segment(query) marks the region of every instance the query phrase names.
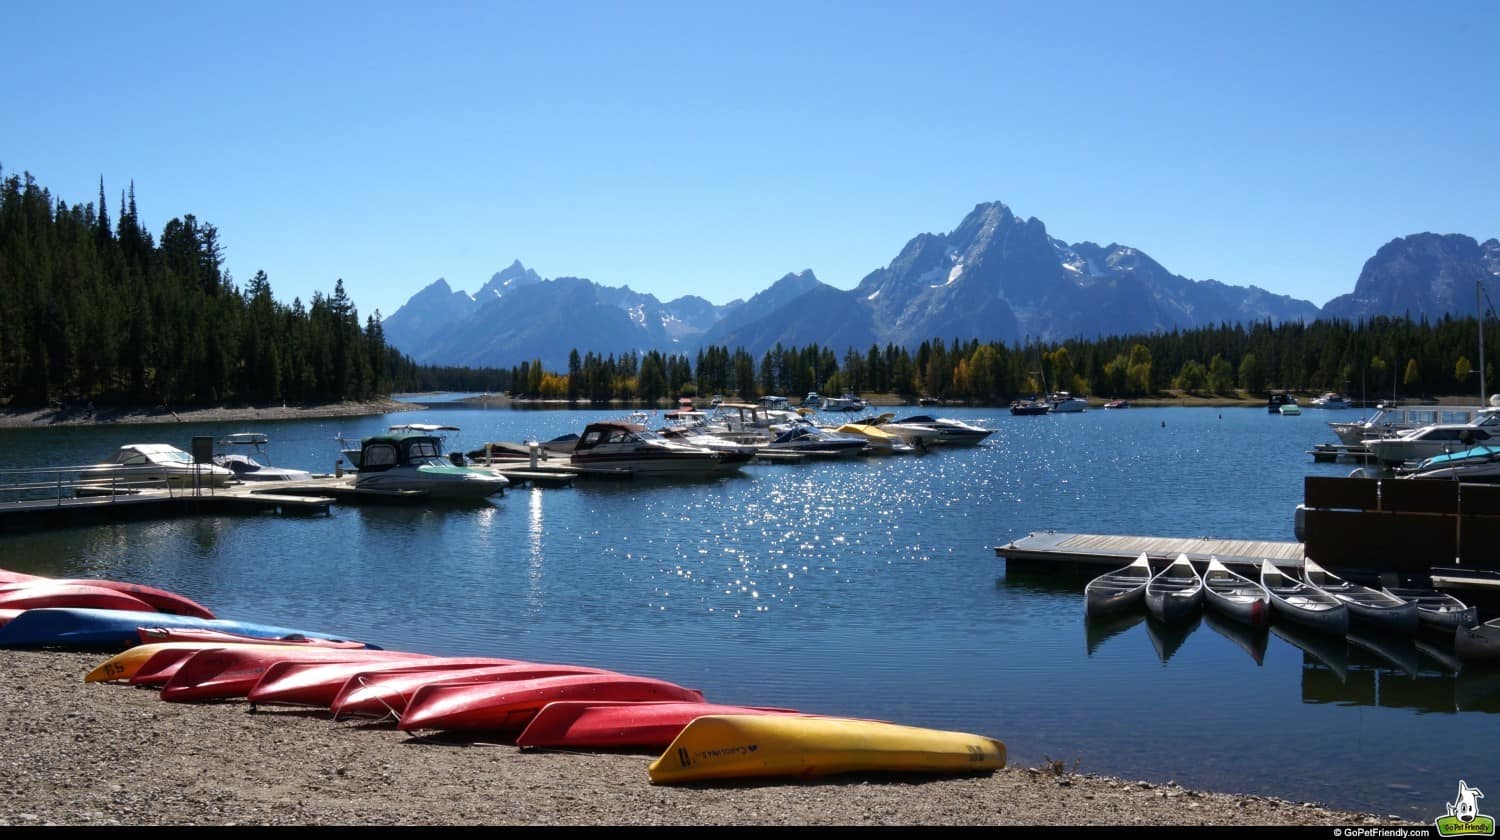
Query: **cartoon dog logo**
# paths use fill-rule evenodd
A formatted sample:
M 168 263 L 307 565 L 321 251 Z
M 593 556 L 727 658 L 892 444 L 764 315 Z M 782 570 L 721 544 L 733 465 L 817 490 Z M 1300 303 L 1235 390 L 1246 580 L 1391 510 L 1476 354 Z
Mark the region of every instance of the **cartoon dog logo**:
M 1494 837 L 1495 823 L 1492 817 L 1478 812 L 1478 800 L 1485 796 L 1480 789 L 1469 786 L 1465 780 L 1460 780 L 1458 794 L 1454 801 L 1446 804 L 1447 814 L 1434 821 L 1439 834 L 1443 837 Z
M 1463 823 L 1472 823 L 1478 813 L 1477 800 L 1485 796 L 1480 789 L 1469 787 L 1462 778 L 1459 783 L 1458 795 L 1454 802 L 1447 804 L 1448 815 L 1453 816 Z

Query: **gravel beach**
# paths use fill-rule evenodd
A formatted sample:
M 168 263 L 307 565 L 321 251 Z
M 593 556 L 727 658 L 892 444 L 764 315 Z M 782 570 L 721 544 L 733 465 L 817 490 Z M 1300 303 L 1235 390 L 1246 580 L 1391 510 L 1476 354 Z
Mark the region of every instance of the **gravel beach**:
M 1343 827 L 1417 825 L 1394 817 L 1353 813 L 1259 796 L 1193 791 L 1175 786 L 1080 774 L 1062 766 L 1010 767 L 988 774 L 965 776 L 847 776 L 818 779 L 666 787 L 649 782 L 647 754 L 520 750 L 504 742 L 416 737 L 383 723 L 332 720 L 325 710 L 254 709 L 243 701 L 186 704 L 162 702 L 156 691 L 122 684 L 83 682 L 84 675 L 111 655 L 106 651 L 0 649 L 0 826 L 419 825 L 910 826 L 1202 825 Z M 319 406 L 87 412 L 86 407 L 35 412 L 0 410 L 0 427 L 21 428 L 65 424 L 229 421 L 364 415 L 411 408 L 383 401 Z

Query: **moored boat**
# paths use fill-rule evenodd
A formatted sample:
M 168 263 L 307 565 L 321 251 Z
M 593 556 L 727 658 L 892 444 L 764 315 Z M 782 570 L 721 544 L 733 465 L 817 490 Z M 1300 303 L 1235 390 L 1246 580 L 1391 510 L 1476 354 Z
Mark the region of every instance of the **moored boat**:
M 1262 561 L 1260 581 L 1268 592 L 1274 614 L 1285 620 L 1322 633 L 1340 636 L 1347 634 L 1349 623 L 1349 612 L 1345 604 L 1336 597 L 1282 571 L 1268 559 Z
M 1446 633 L 1478 624 L 1477 609 L 1453 595 L 1431 587 L 1411 586 L 1385 586 L 1382 590 L 1390 595 L 1415 603 L 1420 626 L 1424 626 Z
M 212 463 L 198 463 L 189 453 L 168 444 L 150 443 L 135 443 L 121 446 L 109 460 L 80 468 L 77 475 L 80 482 L 117 489 L 170 487 L 174 488 L 221 487 L 234 478 L 234 472 Z
M 711 450 L 666 439 L 647 430 L 642 424 L 625 421 L 598 421 L 587 424 L 570 454 L 570 464 L 578 467 L 625 471 L 634 476 L 704 476 L 721 475 L 739 470 L 750 458 L 729 452 Z
M 505 476 L 490 470 L 456 465 L 442 451 L 442 438 L 429 432 L 404 430 L 365 438 L 362 442 L 360 466 L 353 483 L 356 490 L 396 492 L 419 492 L 432 499 L 482 499 L 502 492 L 511 483 Z
M 1148 612 L 1159 621 L 1169 625 L 1183 623 L 1198 613 L 1203 603 L 1204 580 L 1186 555 L 1180 553 L 1175 560 L 1152 577 L 1144 590 L 1144 599 Z
M 1241 623 L 1258 628 L 1269 626 L 1271 616 L 1270 594 L 1262 584 L 1232 570 L 1215 557 L 1211 557 L 1203 576 L 1205 602 L 1212 610 Z
M 648 770 L 652 783 L 661 784 L 758 777 L 816 777 L 844 773 L 989 773 L 1006 766 L 1006 747 L 1002 741 L 978 735 L 856 719 L 787 715 L 705 715 L 689 723 Z
M 1152 577 L 1152 572 L 1147 554 L 1143 551 L 1134 561 L 1126 566 L 1103 574 L 1090 581 L 1085 588 L 1085 610 L 1088 615 L 1099 615 L 1121 612 L 1137 608 L 1143 605 L 1146 587 Z
M 1305 558 L 1302 574 L 1306 582 L 1340 600 L 1348 609 L 1351 621 L 1396 634 L 1411 635 L 1416 633 L 1419 621 L 1417 604 L 1384 591 L 1351 582 L 1321 567 L 1310 558 Z
M 1469 627 L 1461 627 L 1456 630 L 1454 640 L 1454 654 L 1461 662 L 1478 664 L 1500 662 L 1500 618 L 1495 618 L 1484 623 Z

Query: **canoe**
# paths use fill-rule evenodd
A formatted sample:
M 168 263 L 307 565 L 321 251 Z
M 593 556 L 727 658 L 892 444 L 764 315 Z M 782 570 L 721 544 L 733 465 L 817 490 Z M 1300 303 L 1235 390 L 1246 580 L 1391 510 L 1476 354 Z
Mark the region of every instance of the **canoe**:
M 1341 600 L 1301 580 L 1285 574 L 1269 560 L 1262 560 L 1261 583 L 1269 593 L 1274 616 L 1321 633 L 1342 636 L 1347 633 L 1349 624 L 1349 611 Z
M 1306 582 L 1342 601 L 1348 610 L 1351 622 L 1361 624 L 1380 631 L 1406 636 L 1415 635 L 1418 629 L 1419 620 L 1417 604 L 1384 591 L 1353 583 L 1321 567 L 1310 558 L 1305 558 L 1302 576 Z
M 407 731 L 431 729 L 454 731 L 520 731 L 544 705 L 558 700 L 703 701 L 701 692 L 655 678 L 613 673 L 557 676 L 502 682 L 428 684 L 417 688 L 396 727 Z
M 542 707 L 515 739 L 516 746 L 524 748 L 648 749 L 658 751 L 668 746 L 689 723 L 701 716 L 723 714 L 746 715 L 796 715 L 801 713 L 793 709 L 770 707 L 754 707 L 691 701 L 633 702 L 555 701 Z
M 64 583 L 47 581 L 10 584 L 0 587 L 0 607 L 27 610 L 41 608 L 66 608 L 71 607 L 139 611 L 155 611 L 153 606 L 135 596 L 109 588 L 79 583 Z
M 989 773 L 1006 765 L 1005 743 L 983 736 L 874 721 L 808 716 L 762 715 L 711 715 L 698 718 L 688 725 L 649 768 L 650 781 L 661 784 L 758 777 L 810 778 L 842 773 Z
M 467 669 L 460 673 L 417 668 L 386 672 L 362 672 L 348 678 L 329 706 L 334 718 L 353 717 L 402 717 L 410 700 L 419 687 L 426 685 L 459 682 L 475 683 L 512 681 L 570 674 L 617 674 L 612 671 L 592 667 L 525 662 L 507 666 Z
M 1252 627 L 1263 628 L 1269 626 L 1271 614 L 1270 595 L 1263 585 L 1230 569 L 1215 557 L 1211 557 L 1203 576 L 1205 602 L 1211 609 L 1228 618 Z
M 1126 566 L 1100 575 L 1088 583 L 1085 588 L 1085 612 L 1089 615 L 1101 615 L 1120 612 L 1137 608 L 1143 603 L 1146 586 L 1152 577 L 1152 573 L 1147 555 L 1143 551 L 1133 562 Z
M 1144 591 L 1144 599 L 1148 612 L 1164 624 L 1180 624 L 1194 616 L 1203 604 L 1203 579 L 1185 554 L 1179 554 L 1178 558 L 1151 578 Z
M 133 684 L 161 684 L 170 674 L 170 670 L 157 681 L 148 675 L 156 674 L 169 667 L 175 670 L 175 665 L 204 649 L 229 646 L 224 643 L 194 642 L 165 642 L 136 645 L 108 658 L 85 675 L 84 682 L 129 682 Z
M 207 619 L 215 618 L 214 614 L 202 605 L 177 593 L 140 584 L 102 579 L 77 578 L 59 579 L 34 577 L 28 580 L 0 581 L 0 589 L 7 593 L 31 587 L 45 588 L 49 586 L 74 585 L 114 591 L 138 599 L 144 606 L 104 607 L 137 610 L 152 610 Z M 74 603 L 37 604 L 37 606 L 95 606 L 91 604 Z
M 1387 594 L 1416 603 L 1419 625 L 1447 633 L 1478 624 L 1477 608 L 1467 604 L 1455 596 L 1430 587 L 1400 586 L 1391 586 L 1382 588 Z
M 346 662 L 315 662 L 281 661 L 271 664 L 247 694 L 247 699 L 254 704 L 296 705 L 329 708 L 349 679 L 359 674 L 424 672 L 456 675 L 476 670 L 521 664 L 516 660 L 488 658 L 439 657 L 421 659 L 415 662 L 404 660 L 376 663 L 362 661 Z
M 271 638 L 265 638 L 204 628 L 174 627 L 143 627 L 137 628 L 141 644 L 180 642 L 198 642 L 224 644 L 246 643 L 277 644 L 318 648 L 361 649 L 370 647 L 366 642 L 304 636 L 297 633 Z
M 1457 629 L 1454 639 L 1454 654 L 1463 664 L 1500 662 L 1500 617 L 1481 624 Z
M 181 664 L 161 687 L 161 699 L 171 702 L 193 702 L 205 700 L 245 697 L 258 680 L 273 663 L 280 661 L 316 661 L 320 662 L 359 661 L 377 662 L 395 660 L 415 661 L 427 657 L 421 654 L 363 649 L 289 649 L 266 645 L 246 645 L 236 648 L 216 647 L 198 651 Z
M 331 639 L 344 637 L 293 628 L 226 619 L 208 619 L 151 611 L 80 608 L 39 608 L 27 610 L 0 628 L 0 647 L 48 646 L 79 647 L 126 647 L 139 642 L 139 627 L 183 627 L 211 629 L 265 638 L 273 638 L 294 635 Z

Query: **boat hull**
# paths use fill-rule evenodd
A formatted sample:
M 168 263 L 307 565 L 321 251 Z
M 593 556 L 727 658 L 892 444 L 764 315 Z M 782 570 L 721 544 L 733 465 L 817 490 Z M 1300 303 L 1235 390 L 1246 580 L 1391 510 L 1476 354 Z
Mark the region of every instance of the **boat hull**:
M 1006 766 L 1006 746 L 999 740 L 976 735 L 854 719 L 777 715 L 711 715 L 694 719 L 648 768 L 652 783 L 666 784 L 740 778 L 769 777 L 807 778 L 846 773 L 988 773 Z
M 425 657 L 418 654 L 373 650 L 290 650 L 273 646 L 244 646 L 240 648 L 210 648 L 199 651 L 180 664 L 161 688 L 161 699 L 170 702 L 196 702 L 206 700 L 245 697 L 272 664 L 281 661 L 345 662 L 352 661 L 376 662 L 393 660 L 412 661 Z
M 546 703 L 560 700 L 703 701 L 702 692 L 652 678 L 617 674 L 560 676 L 500 683 L 453 683 L 425 685 L 414 693 L 398 725 L 403 730 L 437 729 L 451 731 L 520 731 Z
M 515 739 L 516 745 L 523 748 L 665 749 L 692 720 L 705 715 L 724 714 L 751 715 L 796 715 L 801 713 L 792 709 L 742 706 L 700 702 L 636 702 L 622 701 L 602 703 L 585 701 L 556 701 L 541 708 Z
M 257 637 L 272 638 L 294 635 L 331 639 L 342 638 L 334 635 L 278 626 L 224 619 L 206 619 L 160 612 L 81 608 L 40 608 L 27 610 L 0 628 L 0 647 L 42 646 L 123 647 L 137 644 L 140 627 L 182 627 L 212 629 Z
M 1455 632 L 1454 643 L 1454 654 L 1464 664 L 1500 663 L 1500 617 L 1476 626 L 1460 628 Z
M 335 718 L 403 716 L 409 702 L 418 689 L 425 685 L 458 682 L 472 683 L 516 681 L 552 676 L 587 674 L 606 675 L 616 672 L 591 667 L 520 662 L 511 665 L 469 669 L 457 674 L 449 670 L 412 668 L 401 671 L 363 672 L 349 677 L 329 704 L 329 708 Z

